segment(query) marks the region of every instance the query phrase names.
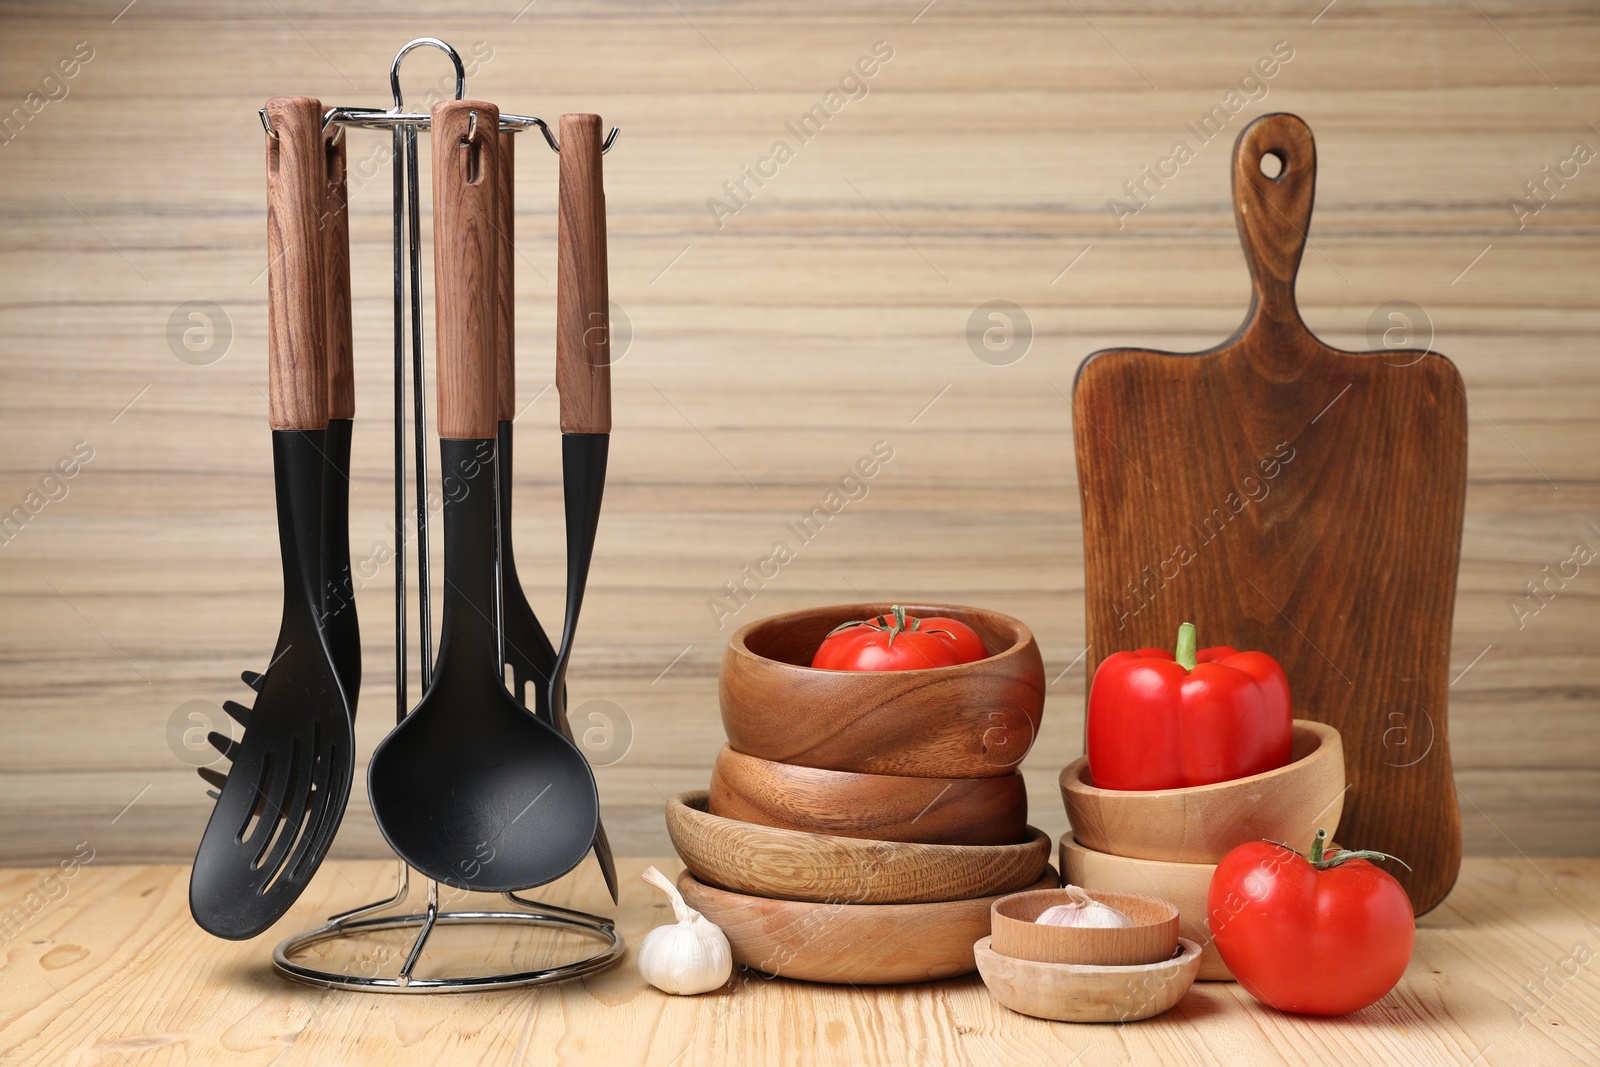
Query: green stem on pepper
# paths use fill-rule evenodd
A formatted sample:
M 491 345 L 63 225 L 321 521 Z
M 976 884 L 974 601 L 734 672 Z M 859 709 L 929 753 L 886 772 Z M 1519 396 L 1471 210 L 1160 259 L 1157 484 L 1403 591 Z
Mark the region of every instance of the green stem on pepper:
M 1197 632 L 1193 623 L 1184 622 L 1179 626 L 1175 657 L 1176 661 L 1187 670 L 1193 671 L 1197 664 Z

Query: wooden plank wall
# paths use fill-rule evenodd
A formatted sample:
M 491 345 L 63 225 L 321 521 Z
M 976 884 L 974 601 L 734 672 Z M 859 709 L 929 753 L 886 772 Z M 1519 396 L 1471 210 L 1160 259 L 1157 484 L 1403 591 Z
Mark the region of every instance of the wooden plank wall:
M 0 261 L 0 505 L 39 508 L 0 549 L 0 863 L 53 862 L 87 839 L 104 859 L 188 858 L 210 809 L 183 738 L 190 712 L 246 695 L 237 671 L 263 668 L 276 630 L 278 573 L 265 405 L 262 136 L 254 110 L 272 94 L 387 107 L 389 58 L 407 38 L 436 33 L 473 62 L 470 92 L 522 114 L 596 110 L 625 130 L 607 165 L 613 298 L 632 326 L 616 384 L 611 482 L 570 685 L 580 729 L 592 728 L 606 815 L 621 853 L 666 853 L 661 797 L 704 784 L 721 736 L 714 682 L 724 640 L 714 602 L 881 440 L 894 458 L 726 624 L 818 602 L 899 598 L 983 604 L 1025 618 L 1039 635 L 1052 683 L 1046 725 L 1026 766 L 1037 824 L 1065 829 L 1054 776 L 1080 749 L 1084 685 L 1081 538 L 1066 391 L 1084 354 L 1110 344 L 1199 349 L 1234 329 L 1248 292 L 1227 195 L 1230 141 L 1252 114 L 1282 108 L 1306 117 L 1320 142 L 1319 198 L 1299 290 L 1309 324 L 1334 345 L 1364 349 L 1396 300 L 1422 308 L 1437 346 L 1461 365 L 1472 404 L 1468 509 L 1455 631 L 1451 724 L 1469 853 L 1600 853 L 1600 564 L 1568 562 L 1600 547 L 1600 366 L 1596 365 L 1600 19 L 1585 4 L 1315 3 L 1066 5 L 947 0 L 775 8 L 757 3 L 570 4 L 372 15 L 367 4 L 290 2 L 237 12 L 176 0 L 0 7 Z M 518 153 L 519 424 L 517 546 L 529 598 L 548 621 L 559 614 L 563 554 L 552 367 L 555 159 L 526 137 Z M 351 134 L 358 412 L 352 525 L 358 563 L 390 542 L 390 176 L 384 134 Z M 357 734 L 365 757 L 393 719 L 392 569 L 375 563 L 360 599 L 368 667 Z M 990 300 L 1021 307 L 1032 338 L 1018 361 L 978 359 Z M 359 787 L 338 852 L 382 853 Z M 441 58 L 418 52 L 404 78 L 411 100 L 447 84 Z M 1208 143 L 1186 127 L 1233 92 L 1241 108 Z M 1181 139 L 1194 155 L 1158 187 L 1143 175 Z M 1277 48 L 1273 77 L 1246 79 Z

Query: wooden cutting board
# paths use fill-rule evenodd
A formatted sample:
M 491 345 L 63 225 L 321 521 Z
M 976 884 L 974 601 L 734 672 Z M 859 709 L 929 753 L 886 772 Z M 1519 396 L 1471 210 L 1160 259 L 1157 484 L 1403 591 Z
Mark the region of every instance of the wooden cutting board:
M 1233 164 L 1234 211 L 1253 282 L 1252 304 L 1238 333 L 1218 348 L 1190 355 L 1121 348 L 1093 353 L 1079 369 L 1073 392 L 1075 445 L 1082 501 L 1090 668 L 1115 650 L 1173 645 L 1180 622 L 1195 622 L 1201 643 L 1263 650 L 1279 658 L 1289 678 L 1296 715 L 1332 724 L 1342 733 L 1348 790 L 1337 836 L 1346 847 L 1379 850 L 1402 858 L 1414 869 L 1383 863 L 1405 885 L 1419 915 L 1441 902 L 1457 878 L 1462 835 L 1448 746 L 1447 703 L 1451 627 L 1463 521 L 1467 420 L 1461 375 L 1444 355 L 1414 350 L 1354 353 L 1329 348 L 1310 333 L 1295 307 L 1294 284 L 1309 228 L 1316 171 L 1315 145 L 1309 127 L 1295 115 L 1273 114 L 1256 119 L 1237 139 Z M 1267 178 L 1261 160 L 1276 155 L 1282 172 Z

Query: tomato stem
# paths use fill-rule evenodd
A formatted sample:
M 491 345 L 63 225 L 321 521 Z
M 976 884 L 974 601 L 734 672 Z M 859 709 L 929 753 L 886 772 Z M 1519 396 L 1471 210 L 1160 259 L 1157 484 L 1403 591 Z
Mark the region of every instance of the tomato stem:
M 1176 661 L 1186 669 L 1190 671 L 1194 670 L 1197 664 L 1197 631 L 1193 623 L 1185 622 L 1179 626 L 1175 657 Z
M 889 635 L 885 646 L 892 648 L 894 637 L 901 633 L 920 631 L 923 619 L 908 617 L 902 605 L 892 605 L 890 612 L 875 616 L 871 619 L 847 621 L 835 627 L 826 635 L 825 639 L 855 627 L 866 626 L 885 632 Z M 956 635 L 945 628 L 931 628 L 925 632 L 941 634 L 955 641 Z
M 1316 832 L 1308 858 L 1312 866 L 1318 870 L 1328 870 L 1350 860 L 1359 859 L 1370 860 L 1393 860 L 1411 871 L 1408 864 L 1394 856 L 1373 850 L 1340 850 L 1329 855 L 1324 852 L 1329 835 L 1325 829 L 1319 828 Z

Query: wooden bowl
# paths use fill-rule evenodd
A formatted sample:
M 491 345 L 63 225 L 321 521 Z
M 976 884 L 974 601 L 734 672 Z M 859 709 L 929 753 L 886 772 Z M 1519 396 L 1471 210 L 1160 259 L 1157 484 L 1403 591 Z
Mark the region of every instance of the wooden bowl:
M 975 971 L 974 944 L 988 934 L 992 896 L 963 901 L 916 904 L 829 904 L 785 901 L 728 892 L 703 885 L 686 870 L 678 877 L 677 886 L 690 905 L 723 930 L 730 942 L 735 962 L 769 974 L 810 981 L 857 984 L 897 984 L 938 980 Z M 1048 868 L 1034 887 L 1045 888 L 1060 884 L 1053 868 Z
M 849 772 L 952 778 L 1001 776 L 1019 766 L 1038 733 L 1044 705 L 1045 680 L 1041 656 L 1031 631 L 1020 621 L 996 612 L 957 606 L 904 605 L 912 616 L 943 615 L 966 623 L 978 633 L 990 654 L 985 660 L 941 668 L 891 672 L 853 672 L 812 669 L 809 665 L 824 637 L 840 623 L 880 615 L 888 606 L 857 604 L 797 611 L 760 620 L 739 629 L 730 640 L 721 669 L 720 702 L 725 733 L 735 750 L 767 760 Z
M 1180 939 L 1181 952 L 1170 959 L 1146 965 L 1123 967 L 1043 963 L 1012 958 L 995 951 L 988 937 L 974 945 L 975 962 L 986 986 L 999 1002 L 1014 1011 L 1043 1019 L 1080 1023 L 1136 1021 L 1162 1013 L 1176 1004 L 1189 991 L 1200 969 L 1201 947 L 1191 940 Z
M 974 846 L 888 842 L 806 833 L 734 821 L 708 814 L 706 791 L 680 793 L 667 801 L 666 823 L 675 848 L 693 875 L 704 884 L 739 893 L 797 901 L 863 904 L 923 903 L 967 899 L 1017 891 L 1036 882 L 1049 864 L 1051 839 L 1030 826 L 1026 842 L 1014 845 Z
M 1206 920 L 1209 886 L 1216 864 L 1189 864 L 1137 859 L 1107 854 L 1086 848 L 1069 834 L 1061 836 L 1059 857 L 1063 880 L 1095 893 L 1113 892 L 1146 894 L 1171 902 L 1178 909 L 1178 935 L 1202 947 L 1198 975 L 1199 980 L 1235 980 L 1215 949 Z
M 773 762 L 746 755 L 724 745 L 714 764 L 709 794 L 708 812 L 723 818 L 791 830 L 883 841 L 967 845 L 1010 845 L 1026 841 L 1027 799 L 1023 777 L 1017 770 L 998 777 L 946 779 L 842 772 Z
M 1078 928 L 1042 925 L 1034 921 L 1049 907 L 1073 902 L 1065 888 L 1012 893 L 995 901 L 990 912 L 994 950 L 1005 957 L 1045 963 L 1119 967 L 1139 966 L 1171 960 L 1178 944 L 1178 908 L 1170 902 L 1148 895 L 1099 890 L 1088 893 L 1091 897 L 1126 914 L 1136 925 L 1124 928 Z
M 1293 762 L 1283 767 L 1236 780 L 1195 787 L 1144 791 L 1110 790 L 1092 786 L 1086 757 L 1078 759 L 1061 771 L 1060 786 L 1074 835 L 1080 844 L 1101 852 L 1136 858 L 1182 863 L 1218 863 L 1233 847 L 1250 840 L 1277 840 L 1305 850 L 1319 826 L 1334 834 L 1345 802 L 1345 781 L 1342 743 L 1337 729 L 1319 722 L 1296 719 L 1293 726 Z

